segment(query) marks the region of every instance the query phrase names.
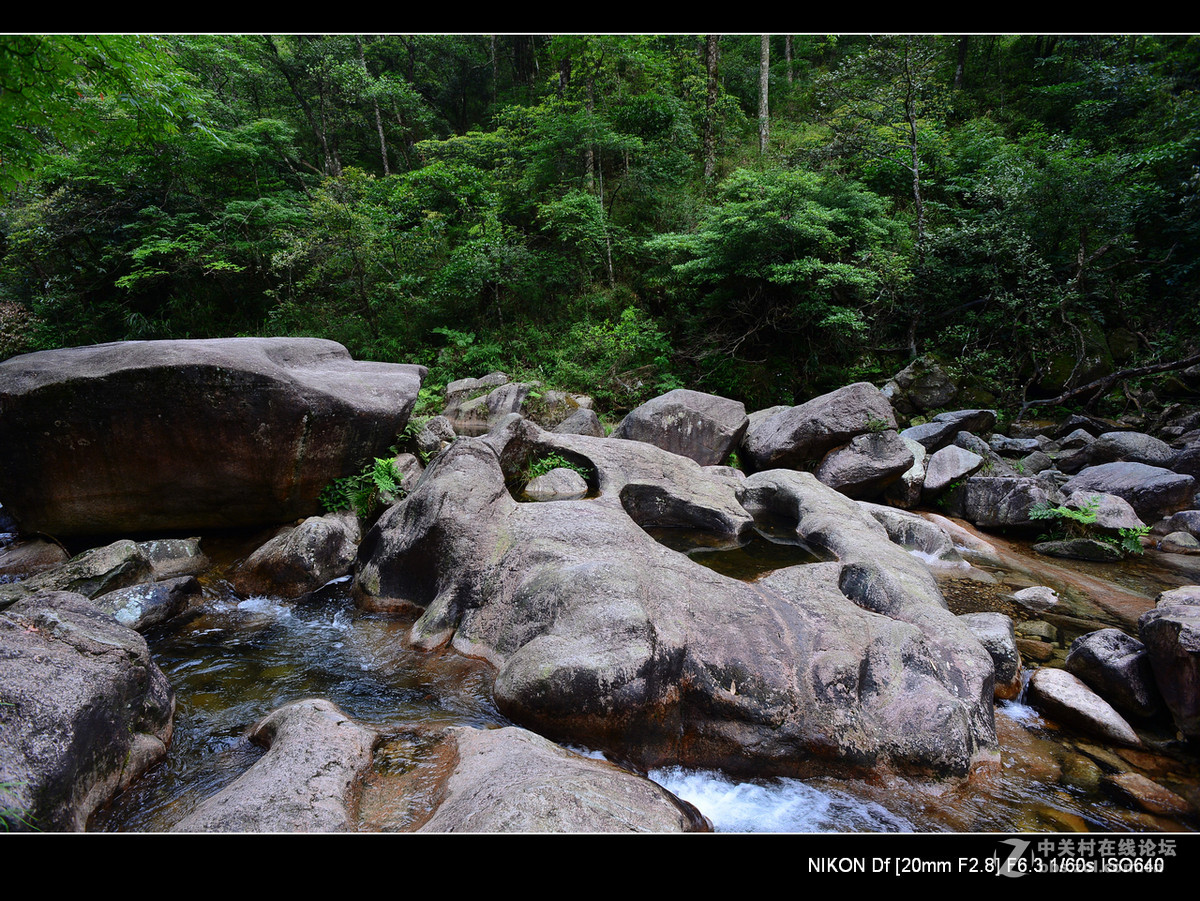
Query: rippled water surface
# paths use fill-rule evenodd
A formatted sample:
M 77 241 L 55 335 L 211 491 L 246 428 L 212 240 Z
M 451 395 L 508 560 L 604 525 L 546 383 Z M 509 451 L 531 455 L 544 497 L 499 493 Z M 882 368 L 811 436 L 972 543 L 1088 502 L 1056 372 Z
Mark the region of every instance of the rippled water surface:
M 485 664 L 448 652 L 413 651 L 404 640 L 412 620 L 365 614 L 353 607 L 346 582 L 328 587 L 319 596 L 299 602 L 259 597 L 241 600 L 230 592 L 209 590 L 206 604 L 180 625 L 148 635 L 155 657 L 177 693 L 174 739 L 168 759 L 92 821 L 93 831 L 154 831 L 167 829 L 199 803 L 244 772 L 263 752 L 242 737 L 248 728 L 278 706 L 307 697 L 328 698 L 353 717 L 388 734 L 413 726 L 463 725 L 486 726 L 504 723 L 491 701 L 491 672 Z
M 495 726 L 507 724 L 491 700 L 491 671 L 487 665 L 448 651 L 429 653 L 412 649 L 406 641 L 411 619 L 362 613 L 351 602 L 346 579 L 300 602 L 262 597 L 239 599 L 219 580 L 206 584 L 205 602 L 188 616 L 147 635 L 156 658 L 177 692 L 175 736 L 168 758 L 93 820 L 91 831 L 165 831 L 203 800 L 237 778 L 263 754 L 243 737 L 247 729 L 273 709 L 304 697 L 324 697 L 389 738 L 377 758 L 377 768 L 419 766 L 423 744 L 411 736 L 447 725 Z M 722 832 L 786 832 L 1193 831 L 1197 822 L 1148 814 L 1115 797 L 1102 780 L 1105 772 L 1133 767 L 1197 803 L 1200 777 L 1195 756 L 1120 752 L 1058 728 L 1025 704 L 1004 701 L 996 709 L 1001 758 L 965 784 L 928 783 L 892 778 L 863 781 L 824 779 L 732 780 L 719 773 L 663 769 L 650 774 L 653 779 L 698 807 Z M 715 549 L 690 551 L 708 565 L 740 572 L 742 577 L 807 560 L 807 551 L 760 535 L 721 562 Z M 365 829 L 403 829 L 405 814 L 373 809 Z

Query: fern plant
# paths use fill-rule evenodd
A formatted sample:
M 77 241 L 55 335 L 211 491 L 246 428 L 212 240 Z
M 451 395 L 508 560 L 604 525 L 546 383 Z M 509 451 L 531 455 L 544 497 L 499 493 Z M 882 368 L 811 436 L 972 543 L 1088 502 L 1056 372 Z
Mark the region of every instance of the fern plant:
M 325 512 L 335 512 L 348 509 L 353 510 L 360 519 L 369 520 L 383 498 L 399 499 L 403 494 L 401 487 L 403 478 L 393 459 L 376 458 L 357 474 L 334 480 L 320 493 L 319 500 Z
M 590 474 L 586 468 L 569 460 L 558 453 L 550 453 L 539 458 L 528 465 L 525 471 L 524 476 L 526 482 L 530 481 L 551 471 L 558 468 L 563 468 L 571 470 L 579 474 L 586 480 Z
M 1142 553 L 1141 538 L 1150 532 L 1149 526 L 1121 528 L 1116 536 L 1103 534 L 1096 529 L 1100 500 L 1099 496 L 1092 496 L 1078 509 L 1061 505 L 1053 506 L 1048 503 L 1036 505 L 1030 510 L 1030 519 L 1049 520 L 1057 524 L 1056 535 L 1046 537 L 1061 538 L 1085 538 L 1105 542 L 1117 548 L 1125 556 Z
M 1050 520 L 1057 524 L 1061 533 L 1066 537 L 1074 538 L 1079 537 L 1095 538 L 1092 528 L 1097 521 L 1100 498 L 1093 495 L 1082 507 L 1078 509 L 1062 505 L 1054 506 L 1044 503 L 1033 506 L 1029 513 L 1030 519 L 1039 520 Z

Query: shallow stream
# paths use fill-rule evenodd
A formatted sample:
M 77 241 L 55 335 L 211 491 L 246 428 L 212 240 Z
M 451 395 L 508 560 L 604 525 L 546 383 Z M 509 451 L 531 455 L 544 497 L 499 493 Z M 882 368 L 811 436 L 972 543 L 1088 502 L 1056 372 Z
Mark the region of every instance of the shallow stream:
M 147 635 L 156 659 L 177 692 L 176 732 L 168 758 L 92 819 L 91 831 L 165 832 L 202 800 L 238 777 L 264 752 L 244 739 L 246 729 L 279 705 L 306 697 L 325 697 L 390 738 L 377 757 L 377 768 L 398 770 L 420 766 L 423 741 L 438 727 L 455 724 L 483 727 L 508 724 L 492 704 L 490 667 L 450 651 L 431 653 L 411 649 L 405 639 L 411 620 L 363 613 L 350 601 L 348 577 L 298 602 L 264 597 L 240 599 L 220 579 L 206 582 L 204 603 L 185 617 Z M 949 785 L 891 778 L 870 781 L 769 779 L 735 782 L 718 773 L 660 769 L 649 776 L 698 807 L 720 832 L 1154 832 L 1195 831 L 1200 824 L 1193 813 L 1200 802 L 1200 763 L 1193 749 L 1181 748 L 1166 728 L 1147 734 L 1156 750 L 1133 751 L 1102 746 L 1083 735 L 1061 729 L 1021 702 L 1000 702 L 996 709 L 1001 761 L 964 784 Z M 1059 622 L 1082 629 L 1086 610 L 1099 622 L 1127 620 L 1139 603 L 1146 610 L 1161 589 L 1200 580 L 1188 565 L 1146 559 L 1118 573 L 1111 566 L 1097 575 L 1093 565 L 1051 563 L 987 536 L 997 553 L 965 573 L 957 569 L 940 572 L 950 604 L 974 602 L 981 610 L 1004 604 L 1011 590 L 1032 581 L 1053 584 L 1071 602 Z M 811 558 L 809 551 L 762 533 L 749 545 L 722 556 L 716 549 L 693 550 L 694 557 L 740 578 Z M 1139 772 L 1191 800 L 1193 814 L 1172 817 L 1148 813 L 1111 790 L 1103 775 L 1120 770 Z M 410 799 L 394 809 L 373 806 L 365 795 L 363 831 L 403 831 L 421 816 L 420 802 Z M 1113 585 L 1106 594 L 1096 585 Z

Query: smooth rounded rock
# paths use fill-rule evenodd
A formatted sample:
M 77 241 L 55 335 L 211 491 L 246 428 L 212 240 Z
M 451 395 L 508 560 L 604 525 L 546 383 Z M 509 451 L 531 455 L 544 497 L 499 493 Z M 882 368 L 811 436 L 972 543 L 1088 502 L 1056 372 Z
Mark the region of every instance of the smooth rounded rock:
M 522 728 L 483 729 L 458 727 L 448 730 L 456 763 L 439 793 L 435 812 L 417 831 L 427 833 L 519 834 L 524 833 L 657 833 L 712 832 L 711 824 L 692 806 L 646 778 L 629 773 L 605 761 L 582 757 Z
M 1065 670 L 1047 667 L 1043 667 L 1036 670 L 1030 678 L 1027 689 L 1030 702 L 1053 718 L 1063 723 L 1109 741 L 1126 746 L 1141 747 L 1142 742 L 1128 722 L 1109 704 L 1078 678 Z
M 248 527 L 282 523 L 319 512 L 319 494 L 331 480 L 356 472 L 370 457 L 383 455 L 407 422 L 425 372 L 425 367 L 354 361 L 339 343 L 311 338 L 232 338 L 127 342 L 45 351 L 10 358 L 0 364 L 0 500 L 25 530 L 65 536 Z

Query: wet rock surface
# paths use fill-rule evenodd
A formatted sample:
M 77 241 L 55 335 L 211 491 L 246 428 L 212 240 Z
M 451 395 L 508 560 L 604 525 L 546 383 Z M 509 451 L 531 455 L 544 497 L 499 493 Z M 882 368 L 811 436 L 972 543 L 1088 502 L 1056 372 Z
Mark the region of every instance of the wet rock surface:
M 524 729 L 512 727 L 499 729 L 454 728 L 448 734 L 456 763 L 445 782 L 435 812 L 415 831 L 439 833 L 670 833 L 711 831 L 711 825 L 697 810 L 654 783 L 603 761 L 582 757 Z
M 77 593 L 47 591 L 19 600 L 0 615 L 0 782 L 7 787 L 3 815 L 6 828 L 18 831 L 83 831 L 90 815 L 166 754 L 172 732 L 175 696 L 140 634 L 122 625 Z
M 43 591 L 65 591 L 80 594 L 90 598 L 117 589 L 152 581 L 154 577 L 154 566 L 144 547 L 129 539 L 122 539 L 108 545 L 83 552 L 58 565 L 45 569 L 19 582 L 0 585 L 0 610 L 21 598 Z
M 357 792 L 362 779 L 371 766 L 373 749 L 380 739 L 376 732 L 355 722 L 335 705 L 323 699 L 306 699 L 278 708 L 251 729 L 249 739 L 268 748 L 265 755 L 229 787 L 204 802 L 174 827 L 175 832 L 270 832 L 275 833 L 352 831 L 357 824 Z
M 1053 717 L 1112 742 L 1136 747 L 1142 744 L 1134 729 L 1106 702 L 1092 691 L 1078 678 L 1063 669 L 1045 667 L 1037 669 L 1029 681 L 1030 701 Z

